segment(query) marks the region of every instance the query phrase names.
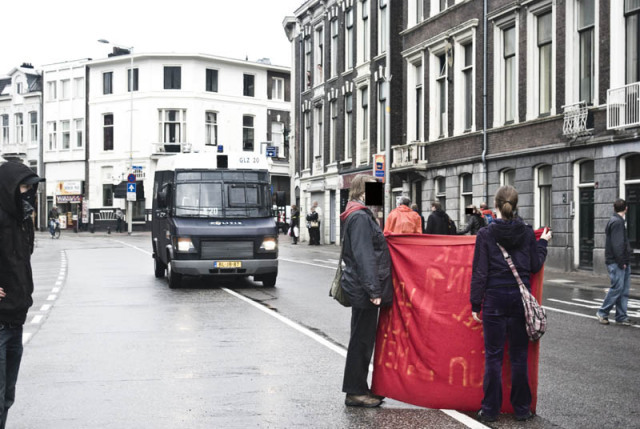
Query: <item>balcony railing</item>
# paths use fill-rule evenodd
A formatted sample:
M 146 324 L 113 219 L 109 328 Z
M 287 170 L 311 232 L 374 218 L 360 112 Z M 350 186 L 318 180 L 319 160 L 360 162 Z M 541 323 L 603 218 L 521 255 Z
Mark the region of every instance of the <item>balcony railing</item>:
M 28 145 L 25 143 L 9 143 L 7 144 L 0 144 L 0 154 L 13 155 L 27 155 Z
M 615 88 L 607 90 L 607 130 L 618 129 L 622 129 L 630 127 L 640 126 L 640 82 L 636 82 L 620 88 Z
M 187 153 L 191 152 L 192 148 L 191 143 L 186 143 L 153 143 L 153 150 L 152 148 L 154 154 L 164 154 L 183 153 Z
M 586 102 L 580 100 L 580 102 L 563 106 L 562 107 L 564 111 L 563 135 L 570 138 L 575 138 L 590 135 L 593 130 L 588 128 L 587 129 L 588 109 Z
M 415 166 L 421 164 L 425 164 L 428 162 L 427 157 L 427 142 L 419 142 L 415 141 L 405 145 L 395 146 L 392 147 L 393 153 L 393 162 L 391 166 L 393 168 L 397 168 Z

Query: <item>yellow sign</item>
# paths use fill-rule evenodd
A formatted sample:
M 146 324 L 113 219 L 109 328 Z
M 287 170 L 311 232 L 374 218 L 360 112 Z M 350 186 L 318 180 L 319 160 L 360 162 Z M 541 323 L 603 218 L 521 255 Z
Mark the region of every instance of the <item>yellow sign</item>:
M 239 261 L 217 261 L 215 262 L 214 263 L 214 267 L 217 268 L 241 268 L 243 264 Z

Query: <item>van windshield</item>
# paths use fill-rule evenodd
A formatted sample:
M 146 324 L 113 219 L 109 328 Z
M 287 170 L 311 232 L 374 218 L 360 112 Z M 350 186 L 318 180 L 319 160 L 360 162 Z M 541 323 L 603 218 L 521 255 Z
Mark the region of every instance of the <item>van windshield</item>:
M 266 184 L 256 183 L 245 183 L 201 182 L 197 183 L 192 182 L 188 183 L 180 183 L 176 184 L 175 201 L 175 216 L 187 217 L 228 218 L 243 218 L 266 217 L 270 216 L 270 208 L 268 200 L 268 189 Z

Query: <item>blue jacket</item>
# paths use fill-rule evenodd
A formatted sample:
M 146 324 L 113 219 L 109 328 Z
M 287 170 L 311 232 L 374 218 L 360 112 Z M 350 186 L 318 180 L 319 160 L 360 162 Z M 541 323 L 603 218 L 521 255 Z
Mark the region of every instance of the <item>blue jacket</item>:
M 621 270 L 624 265 L 629 265 L 631 257 L 631 247 L 625 228 L 625 221 L 621 216 L 616 213 L 609 220 L 605 229 L 606 236 L 605 247 L 605 264 L 610 265 L 616 263 Z
M 486 289 L 518 284 L 496 243 L 501 244 L 510 255 L 524 284 L 530 289 L 530 275 L 539 271 L 545 262 L 547 251 L 547 240 L 536 240 L 532 227 L 526 224 L 520 218 L 509 221 L 497 219 L 486 227 L 479 230 L 476 240 L 472 274 L 470 299 L 473 312 L 480 312 Z

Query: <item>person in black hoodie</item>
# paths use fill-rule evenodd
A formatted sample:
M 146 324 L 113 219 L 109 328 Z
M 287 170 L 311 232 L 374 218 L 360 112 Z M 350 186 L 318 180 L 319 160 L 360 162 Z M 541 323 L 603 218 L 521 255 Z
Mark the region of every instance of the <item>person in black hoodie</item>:
M 8 410 L 15 401 L 15 387 L 22 355 L 22 332 L 28 309 L 32 304 L 33 283 L 30 259 L 34 246 L 34 227 L 32 217 L 38 183 L 44 181 L 25 165 L 14 162 L 1 162 L 0 167 L 0 343 L 0 429 L 5 429 Z
M 458 231 L 457 235 L 464 235 L 470 232 L 470 235 L 477 235 L 478 231 L 483 227 L 486 226 L 486 222 L 480 211 L 474 205 L 471 205 L 466 208 L 471 211 L 467 218 L 467 224 L 465 230 Z
M 481 421 L 496 421 L 502 404 L 502 366 L 505 341 L 509 341 L 509 355 L 511 363 L 511 378 L 512 382 L 511 401 L 518 421 L 527 420 L 533 416 L 530 407 L 532 398 L 529 385 L 527 364 L 529 339 L 526 332 L 524 310 L 518 284 L 497 243 L 504 247 L 509 254 L 524 284 L 530 289 L 530 275 L 539 271 L 542 267 L 546 258 L 548 241 L 551 237 L 551 232 L 546 227 L 538 242 L 532 228 L 515 215 L 517 208 L 518 192 L 511 186 L 500 187 L 495 196 L 495 203 L 497 219 L 487 227 L 480 229 L 477 235 L 474 255 L 470 297 L 473 319 L 483 325 L 485 348 L 484 398 L 478 416 Z M 482 321 L 478 316 L 482 309 Z
M 455 224 L 450 218 L 444 210 L 443 211 L 439 201 L 433 201 L 431 204 L 431 208 L 432 212 L 427 220 L 426 234 L 453 235 L 457 234 Z
M 345 266 L 340 283 L 352 306 L 350 342 L 348 346 L 343 383 L 343 390 L 346 394 L 345 404 L 349 406 L 378 407 L 383 398 L 370 392 L 367 381 L 369 364 L 373 353 L 377 328 L 379 306 L 388 306 L 392 304 L 393 292 L 390 255 L 384 235 L 373 214 L 364 204 L 366 183 L 376 181 L 372 176 L 362 174 L 355 177 L 350 187 L 349 202 L 341 216 L 343 241 L 343 259 Z

